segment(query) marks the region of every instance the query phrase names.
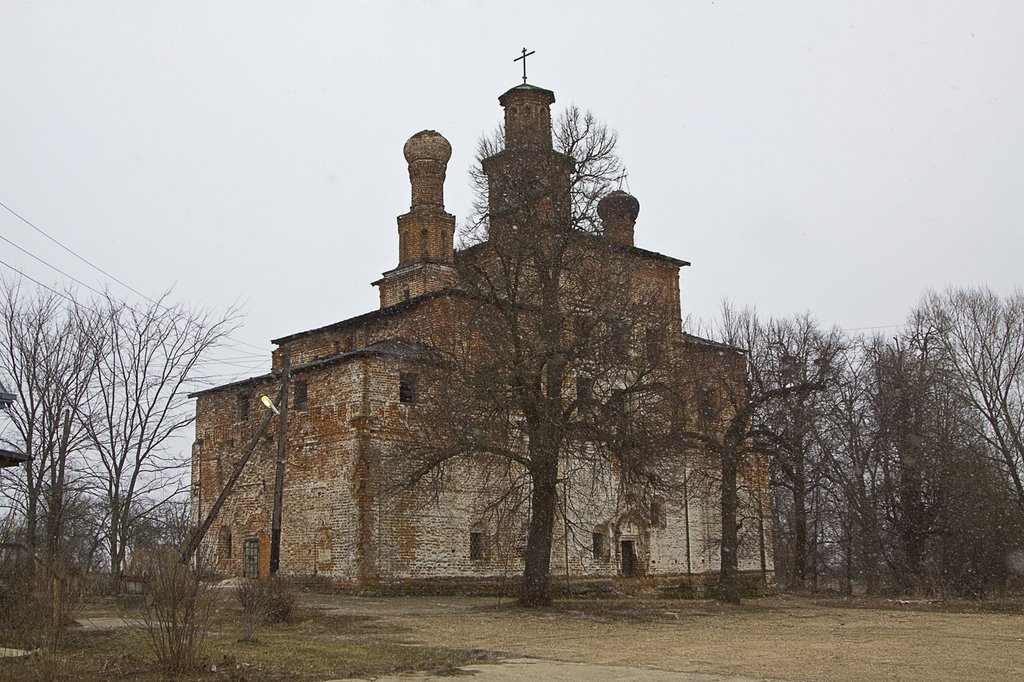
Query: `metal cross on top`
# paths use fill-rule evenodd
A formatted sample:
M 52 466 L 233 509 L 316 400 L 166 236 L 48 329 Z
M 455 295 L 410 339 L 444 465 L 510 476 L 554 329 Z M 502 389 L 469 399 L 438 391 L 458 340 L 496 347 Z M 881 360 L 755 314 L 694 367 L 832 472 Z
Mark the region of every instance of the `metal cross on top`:
M 513 61 L 523 61 L 523 82 L 525 85 L 527 81 L 526 62 L 526 58 L 531 55 L 535 54 L 535 50 L 528 52 L 525 46 L 522 50 L 522 55 L 514 59 Z

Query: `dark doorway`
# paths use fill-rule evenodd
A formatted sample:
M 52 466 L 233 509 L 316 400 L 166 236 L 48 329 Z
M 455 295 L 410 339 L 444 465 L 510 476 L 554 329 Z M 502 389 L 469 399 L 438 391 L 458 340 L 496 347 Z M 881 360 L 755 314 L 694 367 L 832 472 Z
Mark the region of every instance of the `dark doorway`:
M 636 563 L 635 542 L 631 540 L 623 540 L 620 545 L 621 547 L 621 577 L 635 577 L 636 573 Z
M 247 578 L 255 578 L 259 577 L 259 543 L 258 539 L 246 539 L 244 542 L 243 576 Z

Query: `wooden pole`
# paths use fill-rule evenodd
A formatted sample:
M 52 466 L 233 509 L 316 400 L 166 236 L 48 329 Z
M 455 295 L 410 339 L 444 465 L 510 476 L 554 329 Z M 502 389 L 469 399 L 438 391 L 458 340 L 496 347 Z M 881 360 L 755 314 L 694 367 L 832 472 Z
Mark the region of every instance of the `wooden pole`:
M 212 524 L 253 452 L 274 414 L 272 410 L 266 409 L 264 416 L 256 432 L 252 437 L 242 452 L 242 457 L 236 465 L 220 494 L 204 520 L 195 532 L 191 534 L 181 550 L 181 564 L 188 564 L 200 543 Z M 281 400 L 284 389 L 277 399 Z
M 290 377 L 290 350 L 287 346 L 282 351 L 282 399 L 279 407 L 280 411 L 277 448 L 277 455 L 271 535 L 270 574 L 274 575 L 278 572 L 280 561 L 281 523 L 285 466 L 285 460 L 288 425 L 288 416 Z

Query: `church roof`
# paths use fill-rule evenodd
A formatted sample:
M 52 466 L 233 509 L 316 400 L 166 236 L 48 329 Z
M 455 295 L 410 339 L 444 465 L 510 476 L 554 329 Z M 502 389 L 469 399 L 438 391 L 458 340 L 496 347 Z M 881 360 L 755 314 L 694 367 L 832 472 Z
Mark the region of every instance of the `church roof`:
M 742 354 L 747 354 L 747 350 L 736 346 L 716 341 L 684 332 L 683 337 L 684 342 L 699 346 L 716 349 L 722 351 L 729 351 Z
M 667 262 L 679 267 L 691 266 L 690 262 L 657 252 L 630 245 L 620 244 L 608 241 L 600 236 L 578 230 L 576 236 L 585 239 L 601 240 L 602 245 L 630 253 L 639 257 Z M 456 252 L 456 257 L 468 255 L 479 250 L 487 248 L 488 241 L 482 241 Z
M 363 348 L 323 358 L 292 368 L 292 373 L 341 362 L 356 357 L 372 356 L 411 361 L 425 362 L 434 359 L 437 355 L 435 351 L 427 345 L 401 338 L 378 341 Z
M 320 327 L 294 333 L 286 336 L 270 340 L 274 345 L 281 345 L 290 341 L 321 332 L 335 331 L 349 327 L 357 327 L 380 317 L 386 317 L 400 315 L 436 298 L 462 294 L 455 290 L 442 290 L 433 292 L 381 309 L 376 310 Z
M 381 340 L 362 348 L 317 359 L 291 368 L 291 373 L 295 374 L 308 370 L 343 362 L 360 357 L 384 357 L 394 359 L 419 362 L 428 362 L 436 357 L 435 351 L 428 346 L 401 338 Z M 189 398 L 258 383 L 274 379 L 280 375 L 280 371 L 273 371 L 268 373 L 189 393 Z
M 511 88 L 499 97 L 499 102 L 503 107 L 507 103 L 509 99 L 519 95 L 539 95 L 548 99 L 549 104 L 554 103 L 555 97 L 553 91 L 536 86 L 524 83 Z

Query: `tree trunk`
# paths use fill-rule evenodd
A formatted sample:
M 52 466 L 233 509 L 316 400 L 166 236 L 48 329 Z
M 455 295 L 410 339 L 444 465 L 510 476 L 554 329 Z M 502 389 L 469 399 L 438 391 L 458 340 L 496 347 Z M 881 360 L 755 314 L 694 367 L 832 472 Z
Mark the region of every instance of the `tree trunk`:
M 737 481 L 739 451 L 738 447 L 730 444 L 722 448 L 721 517 L 721 561 L 717 600 L 723 603 L 739 604 L 741 600 L 737 560 L 738 546 L 738 504 Z
M 38 516 L 38 505 L 36 495 L 29 494 L 27 508 L 25 518 L 25 538 L 24 543 L 27 549 L 27 555 L 26 560 L 22 568 L 24 572 L 24 576 L 27 584 L 32 585 L 35 579 L 36 565 L 33 559 L 36 555 Z
M 550 564 L 554 521 L 557 510 L 557 452 L 546 452 L 532 471 L 531 515 L 528 532 L 524 577 L 521 589 L 520 604 L 527 607 L 547 606 L 551 604 L 550 585 Z
M 792 568 L 790 584 L 791 589 L 802 591 L 806 588 L 807 566 L 807 522 L 806 499 L 806 484 L 802 457 L 797 456 L 797 460 L 794 464 L 793 497 L 794 502 L 793 509 L 794 540 L 792 550 Z
M 113 501 L 111 509 L 110 527 L 107 534 L 107 541 L 109 554 L 111 587 L 115 594 L 119 594 L 122 588 L 123 557 L 124 551 L 120 536 L 120 509 L 119 502 Z

